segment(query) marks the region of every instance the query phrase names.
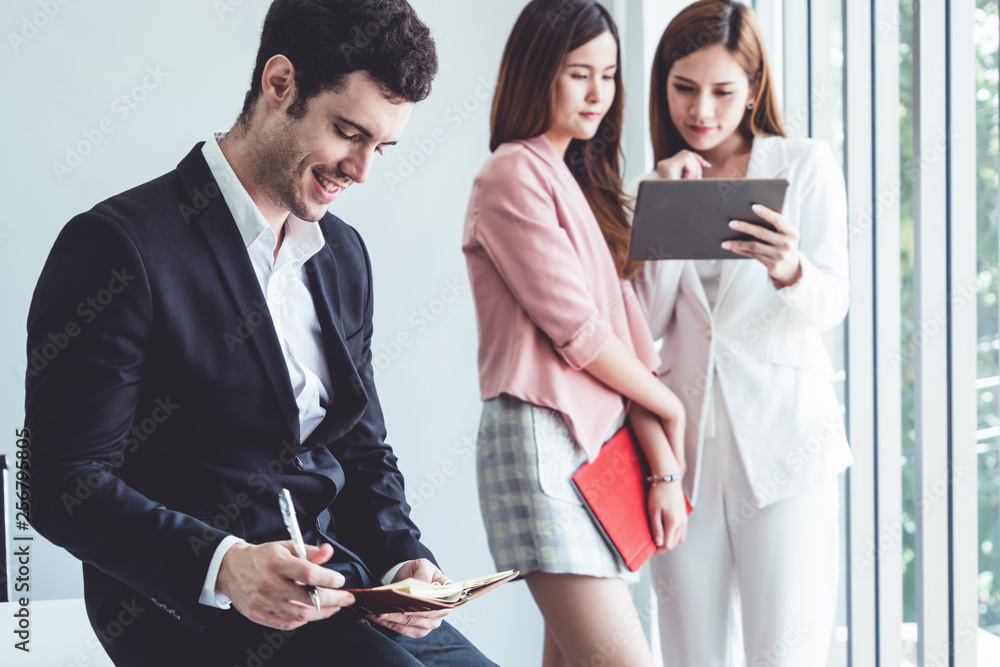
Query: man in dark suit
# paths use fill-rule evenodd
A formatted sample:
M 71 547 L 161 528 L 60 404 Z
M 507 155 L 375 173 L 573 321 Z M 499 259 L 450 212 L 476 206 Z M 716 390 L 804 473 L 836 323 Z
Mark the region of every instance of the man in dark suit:
M 71 220 L 60 233 L 38 280 L 28 316 L 27 425 L 31 431 L 32 522 L 39 532 L 83 561 L 86 604 L 92 625 L 116 665 L 486 665 L 491 664 L 436 612 L 363 618 L 345 609 L 355 600 L 341 588 L 364 587 L 412 576 L 428 581 L 446 581 L 412 523 L 373 382 L 371 343 L 373 306 L 371 264 L 359 233 L 325 210 L 346 186 L 364 182 L 374 156 L 399 139 L 414 103 L 427 97 L 437 64 L 432 38 L 405 0 L 275 0 L 268 12 L 250 88 L 237 124 L 229 133 L 194 147 L 173 172 L 110 199 Z M 281 488 L 290 489 L 307 546 L 307 559 L 296 557 L 276 501 Z M 304 584 L 318 588 L 320 608 L 313 607 Z

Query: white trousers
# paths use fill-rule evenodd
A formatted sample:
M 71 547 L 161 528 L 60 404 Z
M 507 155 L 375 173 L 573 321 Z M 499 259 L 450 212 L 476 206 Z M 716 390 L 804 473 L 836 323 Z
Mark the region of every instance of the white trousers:
M 835 474 L 821 484 L 760 509 L 756 507 L 720 392 L 714 394 L 717 425 L 715 438 L 705 440 L 698 503 L 690 515 L 686 540 L 680 547 L 652 560 L 653 597 L 658 601 L 660 639 L 664 667 L 822 667 L 827 664 L 834 621 L 839 579 L 839 489 Z

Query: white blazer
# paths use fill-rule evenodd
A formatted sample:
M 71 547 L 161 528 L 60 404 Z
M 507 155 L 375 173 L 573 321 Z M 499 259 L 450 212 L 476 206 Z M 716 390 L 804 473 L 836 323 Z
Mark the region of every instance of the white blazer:
M 715 307 L 711 310 L 693 261 L 681 260 L 648 261 L 634 282 L 655 339 L 662 340 L 660 379 L 681 398 L 687 413 L 685 490 L 693 504 L 697 502 L 700 464 L 715 377 L 732 422 L 733 434 L 755 497 L 749 500 L 760 508 L 789 496 L 845 469 L 853 462 L 833 384 L 834 370 L 819 333 L 840 323 L 847 313 L 849 296 L 846 197 L 842 172 L 826 144 L 815 140 L 757 136 L 753 142 L 747 178 L 787 178 L 790 183 L 783 214 L 799 230 L 802 276 L 796 284 L 777 291 L 762 263 L 749 259 L 724 261 Z M 636 180 L 629 189 L 634 193 L 640 180 L 658 177 L 654 171 Z

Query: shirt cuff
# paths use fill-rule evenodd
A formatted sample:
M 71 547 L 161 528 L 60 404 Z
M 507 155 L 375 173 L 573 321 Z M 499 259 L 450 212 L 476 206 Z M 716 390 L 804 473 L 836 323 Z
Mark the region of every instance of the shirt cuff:
M 236 536 L 227 535 L 218 546 L 209 565 L 208 570 L 199 599 L 199 603 L 211 607 L 225 610 L 230 608 L 232 601 L 226 596 L 215 591 L 219 571 L 223 558 L 231 547 L 243 541 Z
M 576 370 L 581 370 L 592 362 L 597 356 L 601 349 L 613 332 L 608 316 L 600 310 L 596 310 L 586 322 L 565 345 L 556 348 L 570 367 Z
M 412 561 L 405 561 L 398 564 L 389 570 L 382 576 L 381 581 L 382 585 L 387 585 L 393 582 L 395 577 L 398 572 L 403 566 Z
M 777 294 L 788 302 L 794 305 L 801 296 L 803 289 L 803 285 L 810 281 L 813 273 L 816 269 L 805 257 L 800 254 L 800 262 L 801 274 L 799 278 L 795 283 L 778 289 L 771 280 L 772 287 L 775 287 Z

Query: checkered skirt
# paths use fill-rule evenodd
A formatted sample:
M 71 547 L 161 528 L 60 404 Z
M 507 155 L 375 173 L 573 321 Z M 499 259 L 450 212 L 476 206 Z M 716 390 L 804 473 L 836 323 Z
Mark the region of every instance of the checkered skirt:
M 531 404 L 504 394 L 484 402 L 477 447 L 477 471 L 480 506 L 492 554 L 498 570 L 516 569 L 524 573 L 535 571 L 621 578 L 630 582 L 638 581 L 638 574 L 628 570 L 612 550 L 577 496 L 569 478 L 586 459 L 558 411 Z

